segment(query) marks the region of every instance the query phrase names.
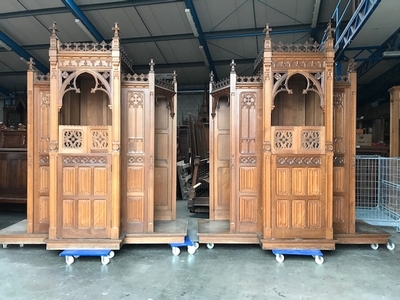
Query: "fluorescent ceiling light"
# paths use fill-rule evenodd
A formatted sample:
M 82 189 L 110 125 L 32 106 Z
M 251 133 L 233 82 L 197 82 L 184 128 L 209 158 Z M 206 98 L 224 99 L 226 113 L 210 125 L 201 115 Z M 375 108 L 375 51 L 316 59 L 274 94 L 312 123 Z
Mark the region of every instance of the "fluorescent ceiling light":
M 197 29 L 192 15 L 190 9 L 186 8 L 185 11 L 187 18 L 193 33 L 196 38 L 197 36 L 198 38 L 199 34 Z
M 79 26 L 94 43 L 97 43 L 98 42 L 96 38 L 94 36 L 82 22 L 80 19 L 75 19 L 75 23 Z
M 0 46 L 4 48 L 8 51 L 11 51 L 12 50 L 10 46 L 4 42 L 5 41 L 0 40 Z
M 385 57 L 400 57 L 400 51 L 387 51 L 383 52 L 382 56 Z

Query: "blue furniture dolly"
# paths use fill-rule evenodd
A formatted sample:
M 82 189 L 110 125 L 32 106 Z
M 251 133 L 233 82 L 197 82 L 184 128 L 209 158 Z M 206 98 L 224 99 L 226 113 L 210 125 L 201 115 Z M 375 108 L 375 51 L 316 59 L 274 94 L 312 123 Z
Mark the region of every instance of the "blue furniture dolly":
M 115 255 L 114 251 L 113 251 L 109 249 L 67 249 L 69 250 L 65 250 L 58 255 L 61 256 L 65 256 L 65 260 L 67 265 L 72 265 L 70 264 L 74 263 L 75 258 L 77 258 L 81 256 L 97 256 L 101 257 L 101 263 L 106 266 Z
M 323 254 L 320 250 L 304 249 L 275 249 L 271 252 L 275 255 L 276 261 L 280 262 L 280 263 L 284 261 L 284 256 L 285 254 L 290 255 L 294 255 L 313 256 L 314 258 L 316 263 L 320 265 L 324 262 Z
M 194 254 L 199 247 L 199 243 L 197 242 L 192 242 L 188 236 L 185 236 L 184 242 L 180 243 L 171 243 L 170 245 L 172 249 L 172 253 L 176 256 L 180 254 L 180 248 L 178 247 L 182 247 L 187 246 L 187 252 L 190 254 Z

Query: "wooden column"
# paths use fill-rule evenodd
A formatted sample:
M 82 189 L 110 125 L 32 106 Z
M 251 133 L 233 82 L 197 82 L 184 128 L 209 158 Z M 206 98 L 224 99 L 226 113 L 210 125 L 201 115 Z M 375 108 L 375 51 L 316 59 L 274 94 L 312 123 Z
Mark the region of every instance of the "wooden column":
M 327 34 L 327 38 L 324 43 L 324 47 L 326 52 L 326 73 L 324 85 L 325 85 L 325 110 L 325 133 L 326 167 L 326 195 L 327 199 L 326 204 L 326 239 L 333 239 L 333 220 L 332 216 L 333 206 L 333 150 L 334 150 L 333 145 L 333 87 L 334 75 L 333 68 L 335 52 L 333 45 L 334 41 L 332 34 L 333 30 L 328 25 Z
M 239 108 L 240 104 L 239 95 L 236 94 L 236 77 L 235 64 L 233 59 L 231 63 L 230 80 L 230 91 L 229 100 L 231 104 L 230 107 L 230 149 L 230 172 L 231 174 L 230 179 L 231 187 L 230 192 L 231 196 L 230 207 L 230 232 L 236 232 L 237 228 L 237 209 L 236 200 L 238 197 L 236 188 L 238 183 L 238 174 L 237 159 L 236 155 L 239 154 L 238 146 L 239 142 L 239 136 L 240 124 L 238 124 L 239 116 Z
M 272 65 L 272 42 L 269 34 L 270 30 L 268 24 L 265 30 L 265 34 L 263 60 L 263 105 L 263 111 L 262 115 L 263 120 L 262 135 L 262 193 L 261 199 L 263 199 L 262 208 L 263 221 L 262 232 L 263 238 L 272 238 L 271 223 L 271 217 L 272 213 L 270 185 L 271 185 L 271 125 L 272 99 L 273 80 Z
M 50 179 L 49 192 L 49 239 L 57 239 L 57 221 L 58 215 L 57 202 L 58 180 L 58 166 L 57 162 L 58 156 L 58 121 L 59 103 L 62 100 L 58 98 L 59 94 L 58 57 L 57 59 L 59 41 L 56 34 L 57 29 L 54 22 L 52 32 L 50 39 L 49 57 L 50 67 L 50 136 L 49 159 L 49 175 Z
M 390 149 L 390 157 L 400 157 L 400 141 L 399 143 L 400 134 L 400 86 L 394 86 L 389 90 L 390 94 Z
M 116 22 L 113 29 L 114 31 L 114 36 L 112 42 L 112 72 L 113 76 L 111 85 L 112 85 L 112 139 L 112 193 L 111 197 L 112 209 L 111 239 L 118 239 L 120 234 L 120 160 L 121 136 L 121 76 L 120 56 L 119 28 Z
M 27 233 L 33 233 L 34 229 L 33 223 L 34 213 L 34 162 L 33 164 L 35 150 L 34 149 L 34 100 L 33 92 L 34 88 L 34 79 L 33 61 L 31 57 L 29 64 L 29 68 L 27 72 L 27 225 L 26 229 Z

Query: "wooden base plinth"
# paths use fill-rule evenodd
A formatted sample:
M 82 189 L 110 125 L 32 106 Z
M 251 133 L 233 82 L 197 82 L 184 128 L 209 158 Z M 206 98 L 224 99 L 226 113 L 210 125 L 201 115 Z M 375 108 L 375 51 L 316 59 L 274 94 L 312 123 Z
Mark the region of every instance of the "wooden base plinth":
M 17 244 L 21 245 L 28 244 L 45 244 L 45 240 L 49 236 L 46 234 L 28 234 L 26 231 L 26 219 L 7 227 L 0 230 L 0 244 L 6 245 L 11 244 Z
M 123 244 L 161 244 L 180 243 L 184 242 L 185 236 L 187 235 L 188 221 L 187 219 L 176 219 L 178 220 L 164 221 L 154 221 L 154 232 L 144 233 L 127 233 L 123 241 Z
M 315 239 L 264 239 L 260 238 L 260 245 L 263 250 L 284 249 L 308 249 L 329 250 L 334 250 L 336 241 L 335 240 Z
M 208 220 L 198 220 L 198 231 L 199 243 L 229 244 L 258 244 L 259 242 L 257 237 L 257 233 L 231 233 L 229 227 L 229 220 L 220 220 L 216 221 Z
M 70 239 L 48 240 L 50 239 L 45 240 L 46 244 L 46 250 L 54 250 L 77 249 L 100 249 L 119 250 L 121 247 L 123 238 L 118 239 Z
M 362 221 L 356 221 L 356 233 L 346 233 L 334 234 L 334 239 L 336 239 L 338 244 L 385 244 L 389 241 L 390 234 L 378 227 L 369 224 Z

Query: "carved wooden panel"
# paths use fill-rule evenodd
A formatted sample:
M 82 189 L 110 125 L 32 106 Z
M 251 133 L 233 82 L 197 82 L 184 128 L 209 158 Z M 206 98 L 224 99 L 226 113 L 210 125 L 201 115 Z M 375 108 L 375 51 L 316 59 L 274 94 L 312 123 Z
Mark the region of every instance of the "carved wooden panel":
M 210 122 L 210 129 L 211 133 L 210 138 L 210 147 L 209 151 L 210 155 L 210 212 L 209 218 L 213 220 L 228 220 L 230 216 L 229 215 L 231 196 L 231 186 L 230 182 L 231 176 L 230 138 L 230 107 L 227 97 L 217 99 L 220 101 L 214 117 Z
M 237 183 L 232 185 L 234 192 L 234 196 L 232 200 L 236 203 L 235 205 L 238 209 L 235 213 L 235 229 L 231 224 L 231 230 L 238 232 L 255 232 L 258 230 L 259 212 L 258 204 L 259 182 L 259 178 L 256 153 L 257 149 L 257 138 L 259 124 L 257 122 L 261 104 L 261 91 L 257 89 L 250 89 L 247 87 L 243 89 L 238 89 L 238 98 L 230 105 L 234 105 L 232 115 L 236 115 L 236 110 L 238 110 L 239 120 L 232 125 L 232 131 L 235 131 L 234 137 L 239 139 L 239 141 L 231 140 L 231 146 L 236 151 L 234 159 L 234 165 L 232 169 L 232 176 L 237 177 Z
M 151 146 L 150 134 L 154 134 L 152 127 L 150 127 L 155 125 L 150 123 L 151 117 L 150 109 L 151 105 L 146 88 L 138 89 L 133 83 L 123 87 L 121 95 L 122 99 L 121 139 L 122 143 L 121 156 L 122 160 L 121 165 L 122 174 L 121 183 L 121 211 L 122 231 L 129 233 L 138 233 L 146 231 L 148 222 L 153 222 L 148 219 L 147 210 L 153 199 L 147 199 L 149 190 L 154 183 L 151 179 L 150 174 L 155 169 L 150 167 L 150 144 Z
M 65 125 L 63 126 L 59 126 L 59 153 L 108 153 L 111 148 L 111 126 L 79 126 Z
M 239 191 L 243 193 L 250 192 L 254 192 L 253 193 L 257 191 L 257 169 L 254 167 L 240 167 L 239 172 Z
M 143 167 L 139 166 L 128 166 L 127 171 L 127 191 L 130 192 L 143 192 L 144 188 L 144 171 Z
M 109 155 L 88 154 L 84 156 L 82 155 L 65 155 L 59 155 L 59 163 L 61 168 L 59 202 L 59 206 L 61 217 L 59 221 L 59 234 L 61 238 L 109 238 L 111 221 L 111 198 L 110 194 L 111 188 L 111 168 Z
M 333 94 L 333 147 L 334 154 L 333 165 L 333 223 L 334 233 L 355 233 L 355 227 L 355 151 L 356 105 L 355 101 L 356 89 L 356 74 L 351 74 L 351 80 L 339 81 L 335 83 Z
M 176 178 L 172 177 L 172 168 L 176 169 L 176 165 L 172 165 L 172 156 L 177 154 L 173 152 L 172 145 L 177 143 L 173 139 L 173 132 L 175 129 L 173 125 L 173 119 L 171 118 L 168 99 L 165 97 L 157 97 L 155 105 L 155 121 L 154 128 L 155 132 L 154 143 L 154 216 L 155 220 L 171 220 L 175 218 L 175 206 L 176 195 L 172 195 L 172 188 L 176 183 Z
M 343 223 L 345 218 L 344 219 L 345 207 L 345 202 L 343 198 L 344 197 L 333 197 L 333 222 L 336 223 Z
M 325 214 L 324 189 L 325 184 L 323 161 L 322 157 L 316 156 L 306 156 L 302 157 L 298 155 L 297 156 L 273 157 L 275 172 L 273 172 L 272 180 L 275 184 L 271 186 L 272 190 L 272 208 L 273 236 L 279 238 L 279 237 L 292 238 L 313 238 L 324 235 Z
M 277 126 L 275 127 L 271 127 L 272 137 L 272 153 L 292 154 L 303 153 L 305 154 L 310 153 L 318 153 L 325 152 L 325 141 L 324 128 L 315 126 Z
M 253 222 L 251 223 L 257 222 L 257 199 L 253 197 L 240 197 L 239 202 L 239 221 L 242 222 Z
M 144 139 L 145 125 L 144 120 L 145 116 L 144 109 L 144 93 L 140 91 L 131 91 L 127 93 L 127 104 L 128 106 L 127 110 L 129 125 L 127 128 L 127 133 L 129 141 L 128 144 L 128 152 L 135 153 L 144 153 Z
M 128 197 L 127 202 L 127 218 L 128 222 L 135 223 L 142 223 L 144 218 L 144 201 L 143 197 Z

